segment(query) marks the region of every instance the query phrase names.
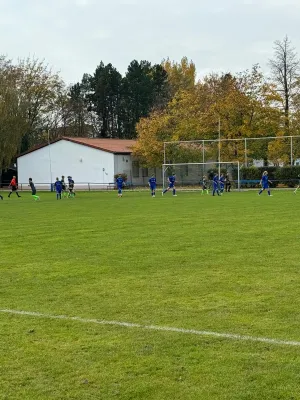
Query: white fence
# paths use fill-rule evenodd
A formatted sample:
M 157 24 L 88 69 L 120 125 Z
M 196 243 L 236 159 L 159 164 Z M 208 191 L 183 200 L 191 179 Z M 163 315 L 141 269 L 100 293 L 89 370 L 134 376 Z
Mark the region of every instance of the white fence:
M 107 190 L 111 190 L 115 189 L 115 183 L 76 183 L 75 186 L 75 190 L 80 191 L 94 191 Z M 35 183 L 35 186 L 38 191 L 53 191 L 56 189 L 53 189 L 53 184 L 47 183 Z M 29 191 L 31 190 L 28 184 L 29 183 L 18 183 L 18 187 L 20 191 Z M 130 186 L 125 186 L 125 188 L 130 188 Z

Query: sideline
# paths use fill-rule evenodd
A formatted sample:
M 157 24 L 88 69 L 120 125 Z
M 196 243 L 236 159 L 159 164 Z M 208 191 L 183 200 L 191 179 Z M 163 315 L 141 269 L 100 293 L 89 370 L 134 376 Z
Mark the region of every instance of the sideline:
M 94 319 L 89 319 L 73 316 L 44 314 L 37 312 L 24 311 L 7 309 L 0 309 L 0 313 L 4 313 L 8 314 L 35 317 L 47 319 L 53 319 L 70 321 L 74 321 L 82 323 L 117 326 L 119 327 L 136 328 L 146 330 L 170 332 L 202 336 L 208 336 L 217 338 L 221 338 L 233 340 L 244 341 L 259 342 L 276 345 L 289 346 L 300 346 L 300 341 L 293 341 L 261 337 L 257 337 L 245 335 L 222 333 L 211 331 L 188 329 L 172 327 L 151 325 L 144 325 L 135 323 L 115 321 L 111 321 Z

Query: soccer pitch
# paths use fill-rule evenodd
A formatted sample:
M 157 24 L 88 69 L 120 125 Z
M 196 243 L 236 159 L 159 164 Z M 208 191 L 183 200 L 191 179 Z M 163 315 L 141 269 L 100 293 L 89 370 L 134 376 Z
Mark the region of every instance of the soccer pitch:
M 0 337 L 0 399 L 28 400 L 62 399 L 109 399 L 192 400 L 299 399 L 300 349 L 299 219 L 300 195 L 293 195 L 292 191 L 274 191 L 271 198 L 264 193 L 259 197 L 256 192 L 232 193 L 217 197 L 179 191 L 175 198 L 169 193 L 151 198 L 150 193 L 126 192 L 120 200 L 115 193 L 77 193 L 76 199 L 55 200 L 55 194 L 41 193 L 41 202 L 34 202 L 29 193 L 0 202 L 1 229 L 0 234 Z

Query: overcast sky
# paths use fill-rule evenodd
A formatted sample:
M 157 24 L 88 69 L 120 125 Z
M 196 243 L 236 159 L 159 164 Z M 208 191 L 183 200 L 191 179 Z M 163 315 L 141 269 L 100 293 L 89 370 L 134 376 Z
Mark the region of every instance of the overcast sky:
M 274 40 L 281 39 L 287 34 L 300 55 L 300 0 L 135 0 L 0 0 L 0 32 L 1 42 L 0 53 L 14 59 L 26 57 L 30 55 L 47 61 L 56 71 L 60 71 L 62 77 L 68 83 L 78 82 L 84 73 L 92 73 L 101 60 L 105 63 L 111 62 L 123 75 L 132 59 L 145 59 L 157 64 L 168 57 L 172 60 L 180 60 L 183 55 L 195 62 L 199 78 L 210 71 L 235 72 L 251 68 L 252 64 L 259 63 L 267 73 L 267 61 L 272 56 Z

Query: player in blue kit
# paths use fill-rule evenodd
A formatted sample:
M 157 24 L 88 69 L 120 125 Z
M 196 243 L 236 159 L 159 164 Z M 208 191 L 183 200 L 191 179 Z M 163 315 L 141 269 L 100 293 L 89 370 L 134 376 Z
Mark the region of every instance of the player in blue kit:
M 156 191 L 156 179 L 154 174 L 150 177 L 149 181 L 148 181 L 151 193 L 151 196 L 154 197 L 155 197 Z
M 218 196 L 220 196 L 219 189 L 219 179 L 218 174 L 215 174 L 213 178 L 213 195 L 214 197 L 216 192 Z
M 56 198 L 57 200 L 62 198 L 62 184 L 58 177 L 56 178 L 56 182 L 54 183 L 54 187 L 56 191 Z
M 116 179 L 116 183 L 118 191 L 118 197 L 122 197 L 122 192 L 124 181 L 121 175 L 120 173 Z
M 262 187 L 259 193 L 257 194 L 259 195 L 265 190 L 269 191 L 268 192 L 268 196 L 272 196 L 270 192 L 269 185 L 269 184 L 273 183 L 268 179 L 268 172 L 266 171 L 264 171 L 260 182 Z
M 175 182 L 176 184 L 176 176 L 174 173 L 168 178 L 169 184 L 168 188 L 163 191 L 162 194 L 163 195 L 171 189 L 172 189 L 173 193 L 173 196 L 177 196 L 176 193 Z
M 223 174 L 221 174 L 219 179 L 220 189 L 220 194 L 223 194 L 224 190 L 225 182 L 225 178 Z

